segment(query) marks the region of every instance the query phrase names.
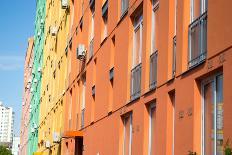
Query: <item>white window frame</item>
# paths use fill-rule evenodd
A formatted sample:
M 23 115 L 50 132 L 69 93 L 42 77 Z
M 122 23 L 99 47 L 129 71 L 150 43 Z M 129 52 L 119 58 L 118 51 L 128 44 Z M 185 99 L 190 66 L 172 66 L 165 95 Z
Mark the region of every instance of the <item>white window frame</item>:
M 195 9 L 195 7 L 194 3 L 195 5 L 194 1 L 196 0 L 190 0 L 190 23 L 191 23 L 198 17 L 194 17 L 195 11 L 194 13 Z M 201 0 L 200 5 L 200 15 L 201 15 L 205 12 L 207 11 L 208 0 Z
M 129 6 L 129 0 L 121 0 L 121 16 L 123 16 L 126 11 L 128 9 Z M 126 3 L 128 5 L 126 9 Z M 128 1 L 128 2 L 127 1 Z M 127 3 L 128 3 L 128 4 Z
M 205 80 L 201 83 L 201 99 L 202 103 L 201 108 L 202 108 L 201 113 L 201 153 L 202 155 L 206 155 L 205 152 L 205 134 L 204 136 L 205 128 L 204 129 L 205 121 L 205 112 L 204 91 L 204 86 L 212 82 L 213 88 L 212 86 L 213 92 L 213 98 L 214 114 L 214 121 L 213 119 L 214 125 L 214 131 L 217 131 L 217 114 L 216 116 L 217 111 L 216 104 L 217 94 L 216 90 L 217 78 L 219 76 L 223 76 L 223 74 L 221 73 L 219 73 Z M 217 146 L 216 142 L 217 138 L 217 132 L 214 132 L 214 150 L 213 155 L 217 155 L 217 150 L 216 146 Z
M 133 37 L 133 45 L 132 60 L 132 69 L 137 66 L 137 65 L 141 63 L 142 59 L 142 50 L 143 34 L 143 15 L 142 13 L 137 16 L 136 17 L 140 16 L 138 23 L 137 22 L 134 26 Z M 137 41 L 135 33 L 137 30 L 138 32 L 138 28 L 140 32 L 139 33 L 140 37 L 139 35 L 140 39 L 140 47 L 138 55 L 139 62 L 138 64 L 134 63 L 136 62 L 135 56 L 136 48 L 135 50 L 136 46 L 136 39 Z M 136 22 L 134 19 L 134 23 Z
M 157 49 L 157 48 L 156 46 L 154 50 L 153 47 L 155 46 L 154 43 L 154 41 L 155 43 L 157 38 L 154 36 L 156 36 L 155 31 L 155 27 L 156 29 L 155 24 L 156 24 L 154 18 L 158 16 L 155 16 L 157 11 L 159 7 L 159 0 L 158 0 L 154 3 L 152 0 L 152 18 L 151 22 L 152 20 L 151 29 L 152 34 L 151 39 L 151 49 L 152 49 L 150 54 L 154 53 Z
M 152 121 L 151 116 L 152 112 L 151 114 L 153 108 L 155 108 L 156 111 L 156 104 L 154 103 L 150 105 L 149 110 L 149 140 L 148 151 L 148 155 L 152 155 L 151 150 L 152 146 L 151 145 L 152 136 L 151 138 L 151 127 Z
M 124 127 L 123 131 L 124 129 L 123 142 L 123 155 L 125 155 L 125 145 L 126 131 L 125 123 L 125 119 L 129 117 L 130 125 L 130 131 L 129 146 L 129 155 L 131 155 L 132 150 L 131 152 L 132 144 L 132 113 L 128 113 L 130 114 L 125 115 L 123 119 L 123 125 Z
M 90 41 L 91 42 L 94 37 L 94 24 L 95 24 L 94 20 L 95 16 L 95 12 L 93 12 L 91 18 L 91 28 Z
M 174 100 L 172 104 L 173 108 L 173 120 L 172 124 L 173 122 L 172 126 L 173 124 L 172 137 L 172 155 L 176 154 L 175 153 L 175 100 L 176 100 L 174 95 Z

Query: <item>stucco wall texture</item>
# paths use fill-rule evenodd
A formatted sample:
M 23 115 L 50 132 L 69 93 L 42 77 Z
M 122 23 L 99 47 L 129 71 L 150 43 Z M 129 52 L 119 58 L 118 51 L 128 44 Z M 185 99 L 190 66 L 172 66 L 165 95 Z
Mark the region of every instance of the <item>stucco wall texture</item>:
M 206 155 L 207 147 L 204 136 L 205 132 L 213 132 L 209 126 L 205 127 L 206 114 L 212 114 L 205 110 L 205 103 L 209 102 L 205 92 L 205 83 L 211 83 L 215 84 L 212 103 L 216 103 L 218 93 L 222 93 L 220 105 L 224 108 L 221 115 L 214 115 L 214 121 L 222 123 L 223 140 L 217 145 L 225 145 L 227 139 L 232 139 L 232 113 L 230 113 L 232 97 L 230 90 L 232 83 L 230 79 L 232 75 L 231 69 L 232 61 L 232 23 L 227 17 L 232 13 L 230 0 L 213 1 L 187 0 L 162 0 L 158 1 L 146 0 L 129 0 L 128 7 L 122 15 L 121 10 L 121 0 L 69 0 L 69 8 L 62 8 L 62 1 L 46 0 L 46 22 L 41 96 L 40 105 L 40 116 L 38 148 L 37 154 L 92 155 L 145 155 L 149 154 L 166 155 L 186 155 L 190 151 Z M 131 89 L 135 87 L 132 83 L 134 55 L 135 47 L 135 36 L 138 28 L 140 31 L 140 62 L 137 66 L 141 66 L 139 79 L 136 84 L 141 87 L 137 97 L 132 99 Z M 153 54 L 152 47 L 153 10 L 155 10 L 155 20 L 157 67 L 157 79 L 155 87 L 151 87 L 151 62 Z M 194 53 L 199 57 L 191 58 L 190 51 L 201 45 L 200 51 L 206 47 L 205 53 Z M 128 137 L 125 133 L 127 130 L 125 118 L 130 118 L 130 125 L 129 146 L 125 146 Z M 77 58 L 80 45 L 84 45 L 86 54 L 84 59 Z M 219 91 L 216 79 L 219 75 L 223 77 L 222 92 Z M 60 142 L 54 142 L 53 132 L 60 134 Z M 56 35 L 52 36 L 50 29 L 54 25 L 58 27 Z M 199 32 L 200 36 L 195 37 L 197 41 L 193 43 L 190 39 L 191 35 Z M 151 106 L 155 106 L 154 122 L 151 122 L 151 110 Z M 193 1 L 195 10 L 201 10 L 199 15 L 195 12 L 191 15 L 192 3 Z M 193 23 L 197 23 L 199 30 L 191 30 Z M 135 23 L 136 19 L 142 19 L 137 29 Z M 52 145 L 49 147 L 44 146 L 47 141 Z M 173 39 L 177 39 L 174 45 Z M 90 53 L 93 46 L 93 54 Z M 205 4 L 204 8 L 199 6 Z M 155 125 L 152 129 L 151 124 Z

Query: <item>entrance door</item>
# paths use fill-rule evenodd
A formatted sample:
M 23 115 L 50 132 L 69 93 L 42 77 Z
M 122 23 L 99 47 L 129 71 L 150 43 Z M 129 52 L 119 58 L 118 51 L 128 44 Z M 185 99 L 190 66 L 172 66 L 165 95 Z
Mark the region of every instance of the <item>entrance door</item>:
M 215 76 L 203 82 L 202 87 L 203 104 L 202 107 L 202 155 L 223 155 L 223 75 L 219 75 Z
M 75 138 L 75 155 L 82 155 L 83 153 L 83 138 Z

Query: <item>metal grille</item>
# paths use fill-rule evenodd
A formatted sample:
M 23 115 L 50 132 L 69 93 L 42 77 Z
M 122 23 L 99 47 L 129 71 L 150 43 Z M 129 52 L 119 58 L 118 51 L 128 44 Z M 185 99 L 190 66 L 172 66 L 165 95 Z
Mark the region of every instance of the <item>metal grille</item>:
M 140 96 L 141 88 L 141 71 L 142 65 L 141 63 L 135 67 L 131 70 L 131 100 L 133 100 L 139 97 Z
M 157 54 L 158 56 L 157 51 L 153 53 L 150 57 L 150 79 L 149 83 L 150 89 L 152 89 L 156 88 L 157 84 Z
M 206 12 L 203 14 L 189 25 L 189 60 L 188 64 L 189 68 L 193 67 L 199 64 L 206 59 L 207 45 L 207 12 Z

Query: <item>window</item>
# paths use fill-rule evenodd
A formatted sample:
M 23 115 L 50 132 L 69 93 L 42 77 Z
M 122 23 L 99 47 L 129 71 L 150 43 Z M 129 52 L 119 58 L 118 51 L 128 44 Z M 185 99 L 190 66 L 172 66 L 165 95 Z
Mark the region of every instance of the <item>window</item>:
M 102 12 L 103 24 L 103 32 L 102 36 L 103 40 L 102 38 L 103 41 L 107 36 L 107 33 L 108 29 L 107 31 L 108 19 L 108 0 L 106 0 L 106 1 L 103 6 L 102 8 Z
M 169 93 L 170 104 L 172 105 L 169 105 L 173 108 L 170 110 L 171 115 L 170 115 L 169 119 L 173 121 L 169 123 L 171 123 L 171 127 L 169 131 L 169 133 L 170 131 L 172 136 L 170 137 L 172 140 L 172 149 L 171 147 L 172 151 L 172 155 L 176 154 L 174 153 L 175 151 L 175 92 L 174 90 L 170 92 Z
M 128 115 L 124 116 L 123 120 L 124 130 L 124 135 L 123 150 L 123 155 L 131 155 L 131 151 L 132 137 L 132 113 L 129 113 L 131 114 L 126 114 Z
M 152 31 L 151 46 L 151 53 L 152 53 L 156 52 L 157 48 L 157 32 L 158 32 L 157 30 L 158 20 L 157 16 L 158 12 L 157 14 L 158 10 L 159 2 L 158 0 L 152 0 L 152 21 L 151 19 L 152 23 L 151 28 L 152 28 L 151 33 Z
M 152 20 L 151 30 L 152 33 L 151 38 L 151 47 L 150 64 L 150 75 L 149 88 L 152 89 L 156 88 L 157 84 L 157 58 L 158 54 L 157 47 L 157 34 L 158 20 L 157 20 L 159 1 L 157 0 L 152 0 Z
M 203 98 L 202 113 L 202 155 L 223 155 L 223 127 L 224 129 L 223 122 L 223 75 L 218 75 L 214 77 L 209 79 L 208 80 L 203 82 L 202 86 L 203 90 L 202 94 Z
M 85 101 L 86 87 L 86 79 L 87 78 L 83 77 L 82 82 L 82 95 L 81 99 L 82 97 L 81 110 L 81 128 L 85 127 L 84 126 L 84 122 L 85 110 Z
M 131 100 L 133 100 L 139 97 L 140 96 L 141 84 L 141 72 L 142 64 L 141 66 L 142 49 L 142 45 L 143 27 L 143 20 L 142 11 L 141 11 L 136 15 L 134 17 L 134 22 L 133 20 L 134 25 L 134 29 L 133 44 L 132 61 L 131 79 Z
M 151 104 L 149 110 L 149 149 L 148 154 L 150 155 L 154 155 L 155 153 L 155 136 L 154 136 L 156 121 L 156 109 L 155 104 Z
M 133 53 L 132 66 L 133 68 L 139 64 L 140 63 L 141 63 L 142 48 L 142 44 L 143 28 L 143 19 L 142 12 L 139 13 L 139 14 L 135 16 L 134 21 L 134 38 L 133 36 L 134 40 Z
M 129 0 L 121 0 L 121 17 L 124 15 L 127 10 L 129 6 Z
M 191 24 L 189 26 L 189 60 L 188 64 L 189 68 L 190 68 L 201 63 L 201 62 L 205 60 L 206 56 L 207 48 L 207 2 L 208 4 L 207 0 L 191 0 L 190 17 Z
M 91 3 L 94 3 L 90 5 L 92 6 L 90 7 L 92 15 L 91 18 L 91 25 L 90 23 L 91 27 L 90 32 L 90 36 L 89 51 L 90 51 L 89 55 L 90 59 L 93 55 L 93 52 L 94 48 L 93 50 L 94 38 L 94 23 L 95 9 L 95 1 Z
M 174 77 L 176 73 L 176 46 L 177 46 L 176 42 L 176 38 L 177 24 L 177 0 L 175 0 L 174 7 L 174 11 L 175 9 L 174 14 L 174 31 L 173 44 L 173 48 L 172 63 L 172 76 L 174 79 Z

